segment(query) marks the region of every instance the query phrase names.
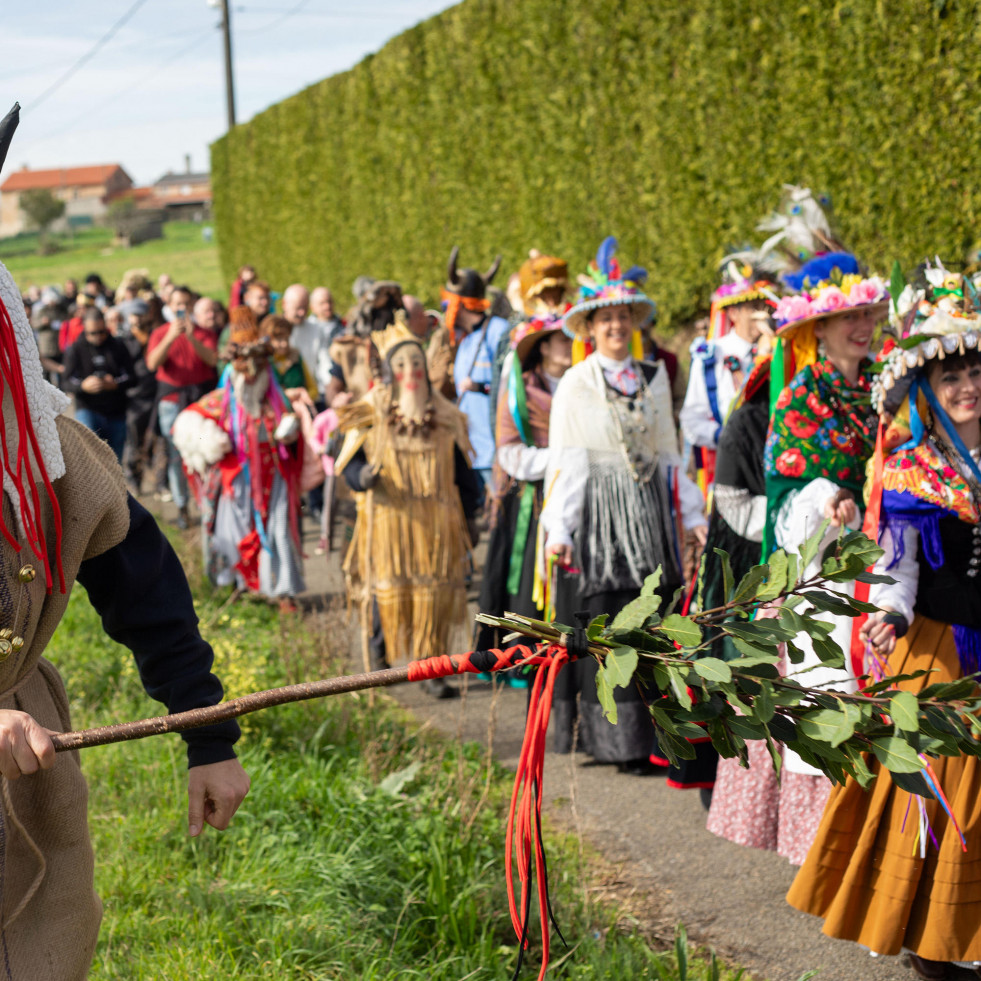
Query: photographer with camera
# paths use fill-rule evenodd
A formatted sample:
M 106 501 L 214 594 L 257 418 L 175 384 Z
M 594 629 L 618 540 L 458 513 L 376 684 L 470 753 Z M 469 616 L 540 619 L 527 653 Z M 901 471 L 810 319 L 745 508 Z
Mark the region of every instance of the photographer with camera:
M 168 482 L 173 501 L 178 510 L 177 526 L 183 529 L 189 527 L 188 504 L 188 487 L 180 456 L 172 443 L 171 428 L 180 411 L 216 387 L 217 339 L 214 332 L 193 323 L 190 314 L 192 292 L 185 286 L 177 286 L 172 290 L 169 303 L 173 318 L 171 322 L 157 327 L 151 334 L 146 350 L 146 363 L 149 370 L 155 372 L 157 381 L 157 420 L 168 447 Z
M 104 439 L 121 461 L 126 436 L 126 423 L 127 389 L 134 380 L 134 368 L 131 356 L 122 341 L 109 334 L 102 311 L 97 307 L 90 307 L 83 313 L 83 335 L 66 349 L 65 355 L 64 388 L 75 395 L 75 419 Z

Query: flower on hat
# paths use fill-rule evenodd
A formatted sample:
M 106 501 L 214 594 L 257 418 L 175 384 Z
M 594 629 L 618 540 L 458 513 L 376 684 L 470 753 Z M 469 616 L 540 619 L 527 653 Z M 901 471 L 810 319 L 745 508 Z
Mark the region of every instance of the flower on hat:
M 774 318 L 779 325 L 803 319 L 812 315 L 812 307 L 809 299 L 804 293 L 782 298 L 778 303 L 774 312 Z
M 887 292 L 885 284 L 879 277 L 872 277 L 866 280 L 861 280 L 852 285 L 848 291 L 849 306 L 854 306 L 877 302 L 885 298 Z
M 839 287 L 832 285 L 817 292 L 813 302 L 813 309 L 815 313 L 823 313 L 841 310 L 849 306 L 849 300 Z

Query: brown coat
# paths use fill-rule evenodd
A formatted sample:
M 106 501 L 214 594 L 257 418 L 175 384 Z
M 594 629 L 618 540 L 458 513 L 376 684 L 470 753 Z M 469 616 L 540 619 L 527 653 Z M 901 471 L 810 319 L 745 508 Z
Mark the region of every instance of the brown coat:
M 2 898 L 0 940 L 5 942 L 12 978 L 36 981 L 82 981 L 88 974 L 101 918 L 101 904 L 93 889 L 93 857 L 87 829 L 87 791 L 77 753 L 60 753 L 51 769 L 10 782 L 0 778 L 0 832 L 5 840 L 0 879 Z M 57 423 L 67 471 L 54 485 L 63 520 L 62 558 L 67 590 L 62 595 L 56 583 L 48 596 L 40 567 L 36 580 L 22 587 L 17 572 L 33 558 L 27 546 L 17 553 L 4 542 L 0 546 L 0 626 L 9 626 L 25 641 L 22 651 L 0 662 L 0 708 L 25 710 L 47 729 L 70 730 L 69 704 L 58 670 L 41 656 L 66 609 L 70 590 L 82 561 L 97 556 L 123 541 L 130 523 L 122 473 L 110 448 L 84 427 L 60 416 Z M 46 536 L 53 549 L 55 534 L 50 506 L 42 493 Z M 12 505 L 3 494 L 4 516 L 9 528 L 15 528 Z M 20 599 L 20 616 L 14 621 Z

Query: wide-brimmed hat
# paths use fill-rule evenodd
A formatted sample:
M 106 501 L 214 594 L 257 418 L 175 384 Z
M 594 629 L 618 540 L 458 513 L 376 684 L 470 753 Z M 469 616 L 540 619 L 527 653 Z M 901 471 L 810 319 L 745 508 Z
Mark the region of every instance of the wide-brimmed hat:
M 908 395 L 915 378 L 922 374 L 931 361 L 981 351 L 981 298 L 975 285 L 970 278 L 948 271 L 939 261 L 923 268 L 924 285 L 917 287 L 902 284 L 898 269 L 894 271 L 892 285 L 893 297 L 890 304 L 890 324 L 896 336 L 896 342 L 885 347 L 878 361 L 881 366 L 872 388 L 872 401 L 876 409 L 895 415 Z
M 564 315 L 563 324 L 567 334 L 582 339 L 589 336 L 587 320 L 590 313 L 602 307 L 625 305 L 629 306 L 635 327 L 639 328 L 650 321 L 656 314 L 656 305 L 640 288 L 647 277 L 646 270 L 635 265 L 622 274 L 615 253 L 618 241 L 611 236 L 603 241 L 588 269 L 588 275 L 579 275 L 580 289 L 575 303 Z
M 889 306 L 889 296 L 885 281 L 878 277 L 865 278 L 855 273 L 836 280 L 827 280 L 796 294 L 782 298 L 777 304 L 773 314 L 777 327 L 777 336 L 786 338 L 839 314 L 866 311 L 885 317 Z
M 527 363 L 534 351 L 541 342 L 558 332 L 563 332 L 563 325 L 562 314 L 557 314 L 524 322 L 519 327 L 515 336 L 515 354 L 522 366 L 523 370 L 529 369 Z

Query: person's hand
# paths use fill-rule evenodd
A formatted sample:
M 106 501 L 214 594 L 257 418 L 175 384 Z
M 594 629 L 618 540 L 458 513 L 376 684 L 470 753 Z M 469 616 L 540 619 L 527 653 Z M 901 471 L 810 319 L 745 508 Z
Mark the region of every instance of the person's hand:
M 840 488 L 835 495 L 827 500 L 824 505 L 823 514 L 826 519 L 830 520 L 831 526 L 836 527 L 847 526 L 856 520 L 858 512 L 853 493 L 846 489 Z
M 353 393 L 345 390 L 337 394 L 330 403 L 330 408 L 337 410 L 336 409 L 344 407 L 350 404 L 353 398 Z
M 188 772 L 188 832 L 191 837 L 199 836 L 206 823 L 219 830 L 225 830 L 250 787 L 250 779 L 237 759 L 232 759 L 221 762 L 193 767 Z
M 555 544 L 547 546 L 547 554 L 554 557 L 559 565 L 567 568 L 571 566 L 573 562 L 573 550 L 571 544 Z
M 295 387 L 293 388 L 284 389 L 284 394 L 289 401 L 294 405 L 299 404 L 310 408 L 314 408 L 314 404 L 306 388 L 302 387 Z
M 468 377 L 463 380 L 459 385 L 458 388 L 461 394 L 468 392 L 477 390 L 478 386 L 472 379 Z
M 114 391 L 118 389 L 118 385 L 115 379 L 109 376 L 102 379 L 102 391 Z
M 691 529 L 691 532 L 700 549 L 704 549 L 707 539 L 707 533 L 708 529 L 706 524 L 701 524 Z
M 54 764 L 56 756 L 54 747 L 49 732 L 27 713 L 15 710 L 0 710 L 0 774 L 9 780 L 14 780 L 23 775 L 36 773 L 39 769 L 48 769 Z
M 860 631 L 860 639 L 873 647 L 879 655 L 890 656 L 896 645 L 896 634 L 894 625 L 885 621 L 886 614 L 891 611 L 886 610 L 873 613 L 867 620 Z
M 104 380 L 100 377 L 96 375 L 88 375 L 80 384 L 81 390 L 91 394 L 98 393 L 104 390 Z

